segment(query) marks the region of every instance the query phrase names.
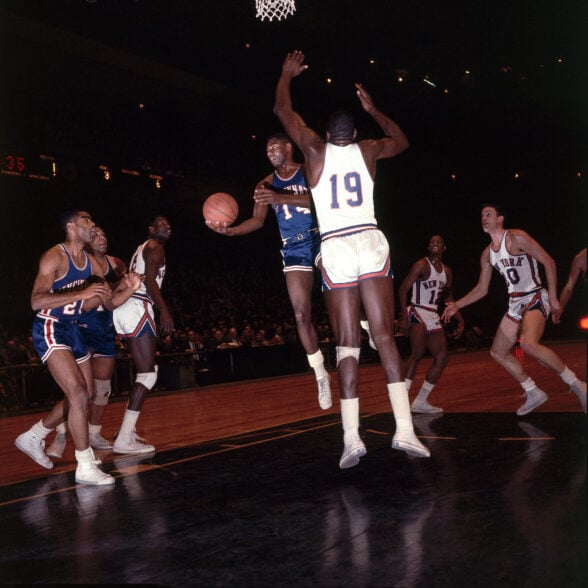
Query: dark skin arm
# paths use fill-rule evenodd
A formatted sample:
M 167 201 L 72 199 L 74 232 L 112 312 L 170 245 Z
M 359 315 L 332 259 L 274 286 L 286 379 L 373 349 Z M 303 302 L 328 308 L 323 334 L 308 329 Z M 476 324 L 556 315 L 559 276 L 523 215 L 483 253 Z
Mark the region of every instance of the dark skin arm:
M 216 232 L 230 236 L 240 236 L 248 234 L 262 228 L 266 220 L 269 208 L 269 205 L 281 205 L 285 204 L 307 208 L 311 208 L 311 198 L 309 193 L 305 194 L 295 194 L 291 192 L 280 192 L 272 187 L 273 174 L 270 174 L 256 185 L 254 192 L 254 207 L 252 216 L 236 226 L 228 226 L 224 223 L 215 223 L 210 221 L 206 221 L 207 226 Z
M 173 328 L 173 320 L 166 304 L 164 300 L 156 280 L 159 270 L 165 264 L 165 253 L 164 246 L 155 239 L 150 239 L 143 251 L 143 255 L 145 263 L 145 274 L 144 281 L 147 292 L 160 312 L 160 322 L 159 327 L 161 336 L 166 336 L 172 332 Z
M 413 264 L 408 274 L 401 283 L 399 290 L 399 300 L 401 316 L 399 323 L 399 328 L 404 332 L 408 331 L 409 321 L 407 312 L 408 298 L 408 294 L 415 282 L 419 280 L 427 279 L 430 273 L 429 266 L 424 258 Z
M 277 84 L 275 97 L 274 112 L 281 122 L 285 130 L 302 151 L 305 157 L 308 181 L 311 187 L 316 185 L 322 171 L 323 155 L 325 144 L 315 131 L 309 128 L 300 115 L 293 108 L 291 98 L 291 81 L 309 67 L 304 62 L 304 54 L 300 51 L 295 51 L 287 54 L 282 66 L 282 72 Z M 392 157 L 404 151 L 409 145 L 408 140 L 397 124 L 379 110 L 375 105 L 371 97 L 360 83 L 356 83 L 356 93 L 364 110 L 373 118 L 385 134 L 384 138 L 360 141 L 359 145 L 370 173 L 374 178 L 377 159 Z

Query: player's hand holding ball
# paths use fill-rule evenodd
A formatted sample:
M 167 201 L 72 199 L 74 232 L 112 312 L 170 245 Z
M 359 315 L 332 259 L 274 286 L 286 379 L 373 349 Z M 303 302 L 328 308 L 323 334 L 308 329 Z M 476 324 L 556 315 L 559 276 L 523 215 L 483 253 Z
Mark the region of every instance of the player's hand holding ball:
M 229 194 L 221 192 L 217 192 L 209 196 L 203 204 L 202 212 L 207 226 L 216 232 L 226 234 L 228 228 L 236 219 L 238 215 L 238 206 L 236 200 Z

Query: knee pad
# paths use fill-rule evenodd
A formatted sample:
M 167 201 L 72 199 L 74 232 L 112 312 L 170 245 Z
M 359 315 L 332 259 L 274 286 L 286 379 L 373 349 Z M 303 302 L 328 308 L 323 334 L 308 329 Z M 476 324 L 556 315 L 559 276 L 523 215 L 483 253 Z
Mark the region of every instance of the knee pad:
M 359 362 L 360 348 L 349 347 L 337 346 L 336 349 L 336 362 L 338 367 L 340 361 L 348 357 L 352 357 Z
M 94 398 L 93 403 L 98 406 L 104 406 L 108 404 L 108 400 L 111 393 L 111 381 L 109 380 L 94 379 L 95 387 L 95 394 Z
M 136 382 L 142 384 L 146 389 L 151 390 L 155 384 L 157 380 L 157 371 L 149 372 L 138 373 L 136 377 Z

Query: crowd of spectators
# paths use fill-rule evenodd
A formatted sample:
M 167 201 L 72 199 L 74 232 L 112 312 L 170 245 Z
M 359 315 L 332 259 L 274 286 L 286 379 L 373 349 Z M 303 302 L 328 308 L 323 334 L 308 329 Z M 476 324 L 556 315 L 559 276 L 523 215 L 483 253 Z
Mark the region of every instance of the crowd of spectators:
M 298 339 L 294 317 L 285 286 L 284 278 L 278 268 L 253 273 L 242 269 L 217 267 L 215 272 L 199 271 L 180 267 L 174 274 L 174 279 L 164 282 L 164 295 L 174 318 L 175 328 L 171 335 L 158 341 L 158 353 L 165 354 L 193 351 L 203 358 L 212 350 L 243 346 L 266 346 L 295 343 Z M 32 345 L 30 334 L 9 335 L 0 324 L 0 366 L 40 362 Z M 323 301 L 317 284 L 313 302 L 313 320 L 321 341 L 329 341 L 332 337 Z M 117 339 L 118 352 L 122 357 L 128 354 L 124 340 Z
M 205 365 L 207 354 L 213 350 L 249 346 L 267 346 L 298 343 L 298 338 L 294 317 L 287 293 L 284 278 L 278 268 L 252 271 L 248 268 L 224 267 L 220 265 L 213 271 L 196 271 L 189 266 L 174 268 L 174 278 L 164 282 L 164 295 L 175 320 L 175 328 L 171 335 L 158 341 L 158 355 L 192 352 L 198 365 Z M 30 333 L 11 335 L 0 324 L 0 366 L 39 363 L 39 359 L 34 350 Z M 325 343 L 334 340 L 317 279 L 313 293 L 313 322 L 321 342 Z M 481 334 L 467 332 L 461 343 L 468 346 L 470 334 L 475 340 L 470 347 L 478 347 Z M 129 355 L 124 340 L 117 339 L 118 353 L 121 358 Z

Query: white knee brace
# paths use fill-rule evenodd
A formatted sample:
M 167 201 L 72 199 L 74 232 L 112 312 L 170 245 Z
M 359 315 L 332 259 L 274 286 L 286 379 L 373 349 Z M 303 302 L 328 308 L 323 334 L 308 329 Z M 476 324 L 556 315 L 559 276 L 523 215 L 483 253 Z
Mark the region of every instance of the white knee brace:
M 95 387 L 95 395 L 93 403 L 98 406 L 104 406 L 108 404 L 108 400 L 111 393 L 111 381 L 109 380 L 94 379 Z
M 355 360 L 359 362 L 360 348 L 337 346 L 336 349 L 336 355 L 337 367 L 340 362 L 347 357 L 351 357 L 355 358 Z
M 155 384 L 157 380 L 157 371 L 152 371 L 154 372 L 149 372 L 137 373 L 136 382 L 141 384 L 150 391 Z

